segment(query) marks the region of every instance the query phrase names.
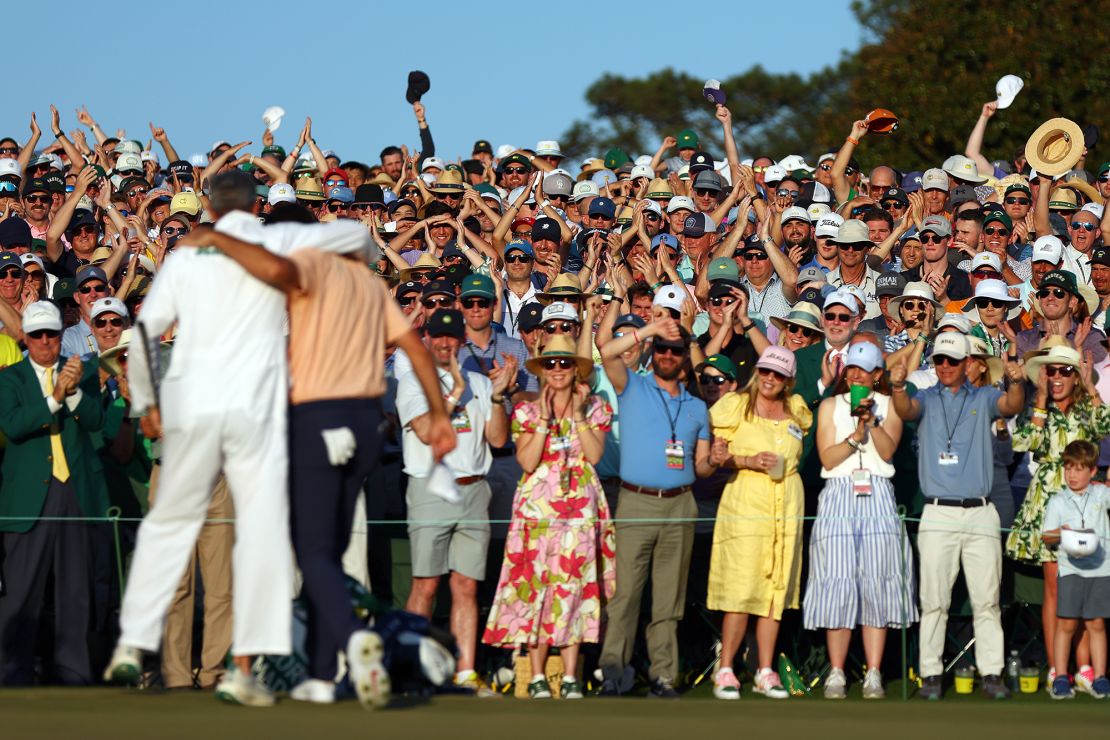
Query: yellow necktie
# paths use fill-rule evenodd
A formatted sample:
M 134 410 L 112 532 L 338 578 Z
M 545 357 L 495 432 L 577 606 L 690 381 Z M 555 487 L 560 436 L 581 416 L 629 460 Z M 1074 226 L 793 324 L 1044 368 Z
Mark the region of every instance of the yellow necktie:
M 66 460 L 60 432 L 60 424 L 56 418 L 51 422 L 51 430 L 50 437 L 53 466 L 52 472 L 54 477 L 61 482 L 66 482 L 71 474 Z M 54 383 L 53 378 L 54 368 L 46 368 L 45 375 L 46 393 L 54 393 Z

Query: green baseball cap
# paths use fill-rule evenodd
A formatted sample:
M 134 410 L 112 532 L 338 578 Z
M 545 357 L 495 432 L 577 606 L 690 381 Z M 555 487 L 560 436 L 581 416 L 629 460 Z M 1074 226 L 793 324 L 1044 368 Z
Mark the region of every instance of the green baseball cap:
M 984 217 L 983 226 L 993 222 L 997 222 L 1003 224 L 1007 230 L 1012 230 L 1013 226 L 1012 220 L 1009 215 L 1002 211 L 992 211 Z
M 699 140 L 698 136 L 692 129 L 685 129 L 678 134 L 677 139 L 677 147 L 680 149 L 698 149 Z
M 729 280 L 738 283 L 740 279 L 738 266 L 734 260 L 726 257 L 713 259 L 708 265 L 707 278 L 710 282 L 718 280 Z
M 707 366 L 712 367 L 731 380 L 736 380 L 737 374 L 737 369 L 735 364 L 728 356 L 721 354 L 715 354 L 706 358 L 704 362 L 699 366 L 699 370 Z
M 45 240 L 39 239 L 32 239 L 30 245 L 30 251 L 33 253 L 40 253 L 45 254 L 47 251 L 47 245 Z
M 52 298 L 55 300 L 72 299 L 76 288 L 75 279 L 71 278 L 65 278 L 56 281 L 52 291 Z
M 271 145 L 263 148 L 262 153 L 263 156 L 272 154 L 284 159 L 286 156 L 286 152 L 282 146 L 278 145 Z
M 1027 195 L 1031 195 L 1031 191 L 1029 186 L 1020 182 L 1016 182 L 1007 186 L 1004 192 L 1004 196 L 1016 191 L 1020 191 L 1026 193 Z
M 624 164 L 630 162 L 631 160 L 628 154 L 619 148 L 613 148 L 606 152 L 604 158 L 604 162 L 606 169 L 615 170 Z
M 482 274 L 473 274 L 463 280 L 460 293 L 460 298 L 475 297 L 484 297 L 492 300 L 496 298 L 496 294 L 494 284 L 492 280 L 489 276 Z
M 1099 167 L 1097 171 L 1097 175 L 1101 175 L 1106 172 L 1110 171 L 1110 161 L 1102 163 Z

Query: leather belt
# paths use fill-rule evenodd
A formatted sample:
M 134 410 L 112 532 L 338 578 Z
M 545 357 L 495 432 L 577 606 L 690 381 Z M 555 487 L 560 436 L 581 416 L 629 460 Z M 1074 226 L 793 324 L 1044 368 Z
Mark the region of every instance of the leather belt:
M 688 492 L 692 491 L 692 486 L 688 485 L 675 488 L 664 489 L 638 486 L 622 481 L 621 487 L 630 491 L 659 498 L 671 498 L 676 497 Z
M 926 498 L 924 503 L 929 504 L 949 507 L 968 508 L 975 508 L 985 506 L 991 503 L 988 499 L 984 497 L 978 498 L 961 499 L 951 498 Z
M 461 477 L 455 479 L 455 483 L 460 486 L 473 484 L 481 481 L 485 479 L 485 475 L 474 475 L 472 476 Z

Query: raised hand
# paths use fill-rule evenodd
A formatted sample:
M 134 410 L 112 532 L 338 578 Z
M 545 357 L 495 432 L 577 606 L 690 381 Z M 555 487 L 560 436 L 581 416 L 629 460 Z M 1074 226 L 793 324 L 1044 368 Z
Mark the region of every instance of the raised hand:
M 983 103 L 981 116 L 988 119 L 994 115 L 998 108 L 997 100 Z
M 149 125 L 153 139 L 160 143 L 165 143 L 167 139 L 166 131 L 160 127 L 156 127 L 153 122 L 149 122 Z
M 87 127 L 92 128 L 96 126 L 96 123 L 87 110 L 87 106 L 83 106 L 76 111 L 78 122 Z

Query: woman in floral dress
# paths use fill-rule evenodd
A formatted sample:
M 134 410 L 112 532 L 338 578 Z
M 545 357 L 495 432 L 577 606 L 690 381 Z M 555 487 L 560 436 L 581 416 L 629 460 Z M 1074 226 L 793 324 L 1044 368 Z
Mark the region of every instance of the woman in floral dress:
M 565 667 L 560 696 L 569 699 L 582 697 L 582 688 L 576 677 L 580 643 L 599 641 L 602 609 L 615 588 L 615 531 L 594 465 L 601 457 L 612 413 L 607 403 L 591 394 L 581 379 L 593 369 L 591 360 L 576 355 L 574 344 L 562 335 L 550 340 L 541 355 L 528 361 L 527 368 L 540 377 L 542 387 L 539 400 L 518 405 L 511 420 L 517 458 L 525 472 L 518 487 L 498 586 L 482 642 L 505 648 L 527 643 L 532 674 L 528 689 L 531 698 L 551 698 L 551 690 L 543 673 L 550 646 L 558 646 Z
M 1026 362 L 1026 375 L 1037 387 L 1032 410 L 1013 434 L 1013 449 L 1018 452 L 1030 451 L 1036 468 L 1024 500 L 1016 516 L 1006 543 L 1006 555 L 1016 560 L 1044 566 L 1044 596 L 1042 608 L 1042 622 L 1046 644 L 1052 646 L 1055 634 L 1057 606 L 1057 566 L 1055 553 L 1045 546 L 1040 536 L 1046 505 L 1052 494 L 1067 488 L 1062 461 L 1063 450 L 1072 441 L 1085 440 L 1097 443 L 1110 433 L 1110 406 L 1103 406 L 1091 378 L 1091 363 L 1069 346 L 1056 346 Z M 1081 670 L 1076 673 L 1077 684 L 1084 689 L 1083 681 L 1091 682 L 1095 676 L 1081 676 L 1084 667 L 1090 670 L 1090 649 L 1085 638 L 1076 648 L 1077 663 Z M 1055 678 L 1056 669 L 1066 672 L 1068 666 L 1056 667 L 1050 666 L 1049 681 Z

